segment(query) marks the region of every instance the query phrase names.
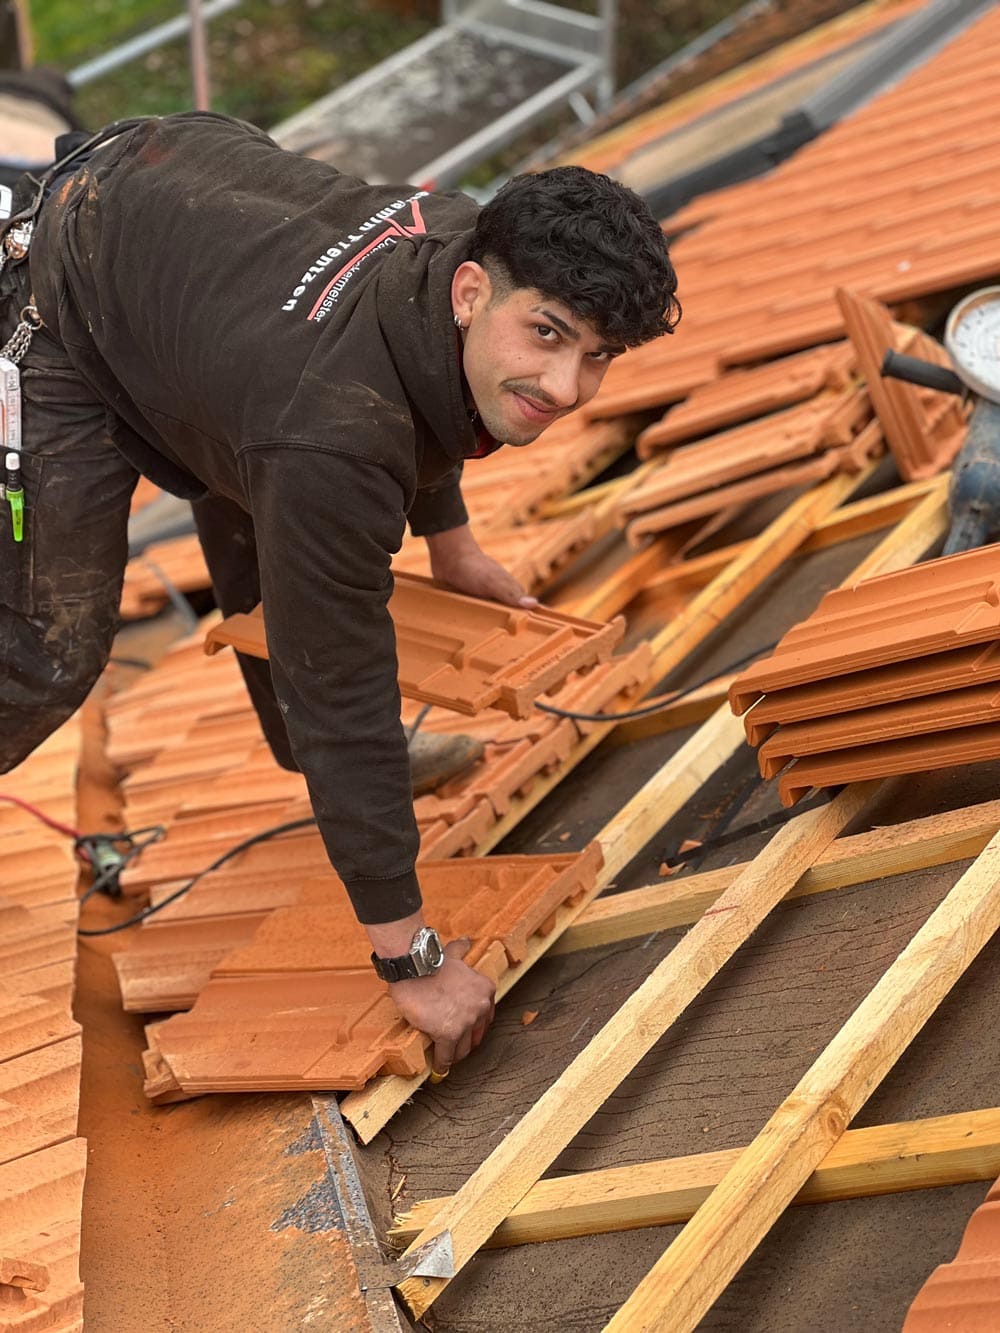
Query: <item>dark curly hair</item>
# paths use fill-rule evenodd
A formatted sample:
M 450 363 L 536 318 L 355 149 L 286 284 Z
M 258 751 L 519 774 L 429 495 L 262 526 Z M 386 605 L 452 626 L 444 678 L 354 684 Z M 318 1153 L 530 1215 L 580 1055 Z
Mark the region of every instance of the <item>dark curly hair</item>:
M 675 296 L 677 281 L 664 234 L 644 201 L 631 190 L 606 176 L 577 166 L 565 166 L 534 174 L 519 175 L 509 180 L 479 214 L 469 257 L 485 267 L 502 297 L 517 288 L 531 288 L 567 306 L 575 315 L 591 324 L 605 340 L 632 348 L 674 330 L 682 312 Z

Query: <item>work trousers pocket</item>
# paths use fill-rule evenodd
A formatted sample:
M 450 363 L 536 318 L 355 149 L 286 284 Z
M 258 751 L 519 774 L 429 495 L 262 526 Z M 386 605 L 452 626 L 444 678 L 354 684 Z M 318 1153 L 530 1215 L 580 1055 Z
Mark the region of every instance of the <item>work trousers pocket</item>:
M 34 585 L 35 561 L 35 525 L 32 512 L 35 501 L 41 495 L 45 462 L 39 457 L 22 453 L 20 457 L 24 499 L 21 541 L 15 541 L 12 511 L 7 501 L 0 502 L 0 606 L 22 615 L 32 615 L 35 609 Z

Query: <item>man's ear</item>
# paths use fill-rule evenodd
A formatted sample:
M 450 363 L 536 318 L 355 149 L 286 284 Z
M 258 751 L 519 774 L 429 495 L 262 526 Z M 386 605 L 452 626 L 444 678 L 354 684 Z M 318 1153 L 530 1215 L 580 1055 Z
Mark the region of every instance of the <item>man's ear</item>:
M 469 260 L 460 264 L 456 270 L 452 281 L 451 294 L 453 314 L 467 327 L 476 313 L 489 302 L 492 292 L 492 288 L 489 277 L 484 267 L 474 261 Z

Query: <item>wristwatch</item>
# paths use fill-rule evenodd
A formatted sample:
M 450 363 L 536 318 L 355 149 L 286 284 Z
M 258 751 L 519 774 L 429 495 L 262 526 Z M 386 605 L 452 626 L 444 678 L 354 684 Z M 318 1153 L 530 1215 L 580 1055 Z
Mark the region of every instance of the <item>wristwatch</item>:
M 407 954 L 391 958 L 381 958 L 373 951 L 371 961 L 377 974 L 382 980 L 390 983 L 430 975 L 440 968 L 444 960 L 444 953 L 440 938 L 434 928 L 424 927 L 416 931 Z

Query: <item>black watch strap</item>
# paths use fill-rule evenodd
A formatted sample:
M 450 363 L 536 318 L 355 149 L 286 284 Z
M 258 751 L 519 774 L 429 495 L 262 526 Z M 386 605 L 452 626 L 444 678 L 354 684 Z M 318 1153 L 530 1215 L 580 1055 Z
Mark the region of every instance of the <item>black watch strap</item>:
M 381 958 L 374 951 L 371 955 L 371 960 L 376 972 L 382 980 L 391 983 L 408 979 L 413 979 L 419 976 L 414 959 L 408 954 L 392 958 Z

